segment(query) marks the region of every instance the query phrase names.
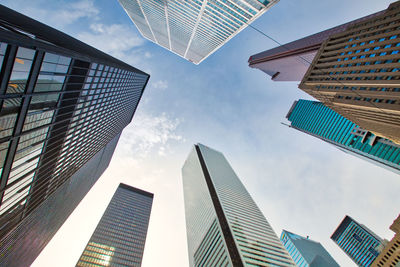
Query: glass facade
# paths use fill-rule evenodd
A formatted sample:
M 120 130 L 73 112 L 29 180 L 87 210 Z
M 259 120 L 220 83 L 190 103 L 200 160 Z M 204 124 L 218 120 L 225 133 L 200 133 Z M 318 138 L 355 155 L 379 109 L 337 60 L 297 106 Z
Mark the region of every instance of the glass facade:
M 80 258 L 76 266 L 82 267 L 91 266 L 141 266 L 142 259 L 152 204 L 153 198 L 153 194 L 128 186 L 124 184 L 120 184 L 95 230 Z
M 340 267 L 336 262 L 320 243 L 314 241 L 309 239 L 287 231 L 283 229 L 280 239 L 282 243 L 287 250 L 294 261 L 298 267 L 316 267 L 320 266 L 329 267 Z
M 198 64 L 207 57 L 214 52 L 258 17 L 268 10 L 271 6 L 278 2 L 278 0 L 210 0 L 180 1 L 175 0 L 169 1 L 143 0 L 118 0 L 143 36 L 153 42 L 196 64 Z
M 378 249 L 379 246 L 383 246 L 381 238 L 376 235 L 362 224 L 360 224 L 350 217 L 346 216 L 330 238 L 355 262 L 358 266 L 367 267 L 371 265 L 371 264 L 379 254 Z
M 125 126 L 130 123 L 149 77 L 149 75 L 60 32 L 0 5 L 3 22 L 0 22 L 0 199 L 0 241 L 7 239 L 19 224 L 24 224 L 28 217 L 33 213 L 66 183 L 70 183 L 71 177 L 120 134 Z M 10 251 L 0 255 L 0 266 L 3 259 L 12 256 L 14 252 Z M 31 247 L 34 255 L 38 254 L 36 248 Z M 57 216 L 65 221 L 67 217 Z M 27 230 L 26 234 L 36 236 Z M 14 246 L 23 246 L 16 242 Z M 53 216 L 51 209 L 48 216 Z M 19 34 L 29 32 L 30 35 Z M 15 254 L 15 258 L 22 258 Z M 34 40 L 30 36 L 36 36 Z
M 186 160 L 182 170 L 184 193 L 188 246 L 190 266 L 294 266 L 293 262 L 269 224 L 223 155 L 219 152 L 198 143 L 194 148 Z
M 377 136 L 370 132 L 361 128 L 354 123 L 340 115 L 320 102 L 300 99 L 293 104 L 287 116 L 288 119 L 291 123 L 291 127 L 298 130 L 314 136 L 331 144 L 346 152 L 368 160 L 380 166 L 400 174 L 400 146 L 387 139 Z

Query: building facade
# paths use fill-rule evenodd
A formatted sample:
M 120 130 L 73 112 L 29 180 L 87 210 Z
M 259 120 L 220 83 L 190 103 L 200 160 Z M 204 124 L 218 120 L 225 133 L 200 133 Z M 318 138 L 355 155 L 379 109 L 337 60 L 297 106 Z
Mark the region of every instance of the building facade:
M 76 266 L 80 267 L 95 266 L 141 266 L 147 232 L 153 199 L 153 194 L 124 184 L 120 184 L 83 252 Z
M 131 121 L 148 79 L 149 75 L 118 60 L 65 34 L 5 7 L 0 4 L 0 12 L 2 16 L 0 32 L 0 220 L 1 266 L 29 266 L 95 182 L 90 177 L 99 177 L 98 169 L 104 171 L 112 155 L 107 146 L 117 140 L 124 127 Z M 93 159 L 102 156 L 107 150 L 110 155 L 107 161 Z M 74 200 L 70 190 L 72 185 L 79 187 Z M 76 178 L 82 168 L 88 177 L 86 182 L 84 177 Z M 29 240 L 36 240 L 29 247 L 22 243 Z M 91 161 L 100 162 L 105 166 L 95 166 Z M 31 227 L 31 222 L 36 222 L 35 227 Z M 82 186 L 74 185 L 79 181 Z M 26 250 L 18 249 L 25 246 Z
M 301 82 L 300 88 L 340 114 L 363 128 L 393 141 L 400 145 L 400 38 L 398 30 L 400 26 L 400 1 L 391 4 L 385 12 L 369 19 L 350 26 L 344 31 L 330 36 L 322 45 L 311 65 Z
M 394 143 L 387 139 L 377 136 L 370 132 L 359 127 L 359 126 L 337 113 L 320 102 L 300 99 L 293 104 L 286 117 L 291 123 L 290 127 L 318 138 L 333 145 L 343 151 L 369 161 L 377 165 L 392 171 L 396 173 L 400 174 L 400 145 Z
M 280 0 L 214 0 L 180 1 L 176 0 L 168 1 L 144 0 L 118 0 L 134 23 L 142 35 L 149 40 L 196 64 L 198 64 L 222 46 L 228 41 Z
M 384 11 L 381 11 L 344 24 L 332 28 L 294 41 L 262 52 L 251 56 L 248 61 L 250 67 L 259 69 L 269 75 L 275 81 L 301 81 L 324 41 L 328 39 L 331 35 L 345 31 L 350 26 L 369 19 L 384 13 Z
M 368 267 L 375 259 L 379 253 L 379 249 L 383 244 L 383 240 L 366 227 L 348 216 L 346 216 L 332 235 L 331 238 L 358 266 Z
M 189 260 L 189 266 L 296 266 L 265 218 L 223 155 L 219 152 L 198 143 L 192 150 L 184 164 L 182 171 L 185 207 Z
M 332 257 L 325 249 L 320 243 L 298 235 L 285 230 L 283 230 L 280 239 L 284 246 L 287 250 L 297 266 L 300 267 L 340 267 L 337 263 Z
M 386 244 L 383 249 L 378 256 L 371 265 L 371 267 L 380 267 L 391 266 L 398 267 L 400 264 L 400 214 L 397 218 L 390 227 L 390 228 L 395 234 L 391 241 Z

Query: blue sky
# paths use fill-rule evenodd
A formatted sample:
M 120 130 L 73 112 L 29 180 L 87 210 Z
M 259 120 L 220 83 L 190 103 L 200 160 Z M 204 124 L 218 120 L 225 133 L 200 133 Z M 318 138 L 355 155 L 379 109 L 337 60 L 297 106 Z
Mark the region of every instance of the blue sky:
M 321 242 L 341 266 L 355 266 L 329 238 L 346 213 L 352 216 L 384 238 L 391 239 L 392 233 L 388 228 L 399 212 L 400 202 L 398 191 L 400 184 L 399 176 L 363 160 L 346 154 L 317 139 L 281 125 L 293 101 L 299 98 L 312 99 L 297 88 L 297 83 L 272 82 L 263 72 L 248 67 L 247 59 L 251 55 L 276 46 L 273 42 L 250 28 L 246 29 L 199 65 L 195 65 L 142 38 L 130 20 L 116 0 L 72 0 L 68 1 L 16 0 L 2 0 L 3 4 L 67 33 L 151 74 L 151 78 L 132 123 L 125 130 L 109 168 L 32 266 L 74 266 L 120 181 L 153 192 L 155 196 L 144 257 L 143 266 L 188 266 L 187 255 L 182 186 L 180 170 L 192 144 L 199 142 L 223 152 L 278 235 L 285 229 Z M 282 0 L 252 24 L 283 43 L 288 42 L 386 8 L 391 1 L 351 0 L 324 1 L 310 0 Z

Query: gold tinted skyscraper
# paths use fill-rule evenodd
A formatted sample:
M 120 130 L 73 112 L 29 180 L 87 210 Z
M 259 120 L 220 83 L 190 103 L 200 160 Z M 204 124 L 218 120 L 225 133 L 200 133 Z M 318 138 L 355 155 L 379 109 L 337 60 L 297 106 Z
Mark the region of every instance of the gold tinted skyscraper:
M 192 150 L 184 164 L 182 169 L 188 249 L 190 266 L 295 266 L 290 256 L 265 218 L 223 155 L 219 152 L 198 143 Z
M 193 1 L 171 0 L 118 0 L 144 37 L 196 64 L 198 64 L 207 57 L 214 52 L 266 11 L 280 0 L 199 0 Z
M 153 198 L 153 194 L 124 184 L 120 184 L 89 241 L 76 266 L 80 267 L 95 266 L 141 266 L 150 215 Z

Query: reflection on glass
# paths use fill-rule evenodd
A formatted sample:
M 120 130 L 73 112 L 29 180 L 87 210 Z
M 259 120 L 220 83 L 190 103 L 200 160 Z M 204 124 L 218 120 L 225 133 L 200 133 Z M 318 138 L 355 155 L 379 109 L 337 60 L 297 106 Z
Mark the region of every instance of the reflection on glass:
M 7 185 L 0 207 L 0 215 L 6 212 L 11 212 L 13 209 L 26 202 L 26 196 L 28 195 L 35 172 L 39 162 L 39 157 L 42 152 L 45 138 L 46 138 L 49 128 L 47 127 L 21 136 L 19 141 L 9 177 L 8 176 Z
M 13 69 L 11 75 L 8 85 L 7 90 L 7 94 L 12 93 L 22 93 L 25 91 L 26 83 L 28 79 L 33 60 L 35 54 L 35 50 L 19 47 L 17 53 L 14 63 Z
M 9 145 L 9 144 L 8 140 L 7 142 L 0 143 L 0 178 L 2 173 L 3 167 L 7 153 Z
M 12 99 L 7 99 L 3 100 L 3 104 L 1 108 L 0 117 L 0 138 L 6 137 L 11 135 L 13 132 L 17 117 L 21 103 L 21 98 L 10 98 Z
M 109 266 L 112 258 L 114 254 L 115 248 L 111 246 L 109 246 L 95 242 L 89 242 L 79 261 L 76 266 L 89 266 L 93 264 L 95 266 Z
M 70 58 L 50 53 L 46 53 L 43 60 L 41 67 L 40 72 L 34 91 L 36 92 L 55 91 L 61 91 L 66 77 L 65 75 L 68 71 L 71 60 Z
M 7 44 L 5 43 L 0 42 L 0 72 L 2 68 L 2 64 L 4 59 L 5 51 L 6 53 Z
M 23 127 L 23 131 L 26 131 L 32 129 L 51 123 L 54 112 L 53 110 L 46 111 L 40 110 L 31 110 L 33 111 L 29 111 L 25 119 L 24 125 Z

